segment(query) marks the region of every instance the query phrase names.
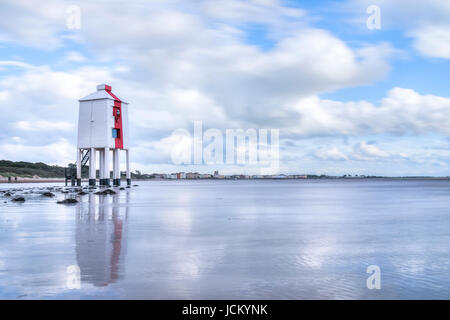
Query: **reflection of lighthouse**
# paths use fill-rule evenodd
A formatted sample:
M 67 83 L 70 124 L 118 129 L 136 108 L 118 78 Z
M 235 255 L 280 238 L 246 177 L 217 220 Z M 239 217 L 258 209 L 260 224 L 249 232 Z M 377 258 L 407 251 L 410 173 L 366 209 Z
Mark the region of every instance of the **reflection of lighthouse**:
M 76 253 L 77 263 L 80 268 L 81 276 L 81 280 L 91 283 L 96 286 L 106 286 L 117 281 L 124 272 L 124 261 L 127 247 L 126 222 L 128 211 L 128 205 L 120 207 L 119 195 L 109 196 L 98 196 L 90 194 L 87 210 L 81 206 L 78 213 L 76 223 Z M 128 203 L 130 193 L 126 192 L 126 202 Z
M 119 150 L 126 150 L 126 156 L 127 184 L 131 185 L 131 180 L 129 164 L 129 145 L 128 122 L 128 104 L 120 99 L 112 93 L 110 86 L 103 84 L 97 86 L 97 91 L 79 100 L 78 140 L 77 153 L 77 183 L 81 186 L 81 168 L 89 159 L 89 185 L 96 185 L 96 152 L 99 151 L 99 167 L 100 185 L 110 185 L 110 169 L 109 164 L 110 150 L 112 150 L 113 156 L 113 181 L 114 185 L 120 185 Z

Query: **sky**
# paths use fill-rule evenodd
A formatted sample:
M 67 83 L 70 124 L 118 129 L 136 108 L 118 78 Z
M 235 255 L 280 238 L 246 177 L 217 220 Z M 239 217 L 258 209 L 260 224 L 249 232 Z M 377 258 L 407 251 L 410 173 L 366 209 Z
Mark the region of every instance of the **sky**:
M 448 79 L 450 68 L 450 2 L 446 0 L 357 0 L 339 1 L 225 0 L 77 1 L 43 0 L 33 5 L 24 0 L 0 0 L 0 103 L 2 128 L 0 132 L 0 159 L 64 165 L 75 161 L 79 99 L 95 91 L 98 84 L 108 83 L 116 95 L 129 103 L 131 169 L 151 173 L 189 172 L 256 173 L 255 167 L 235 164 L 212 165 L 208 164 L 184 165 L 174 164 L 172 152 L 191 143 L 176 133 L 180 128 L 193 133 L 194 121 L 201 121 L 205 130 L 213 128 L 225 133 L 227 129 L 279 129 L 279 173 L 300 174 L 419 176 L 450 176 L 450 85 Z

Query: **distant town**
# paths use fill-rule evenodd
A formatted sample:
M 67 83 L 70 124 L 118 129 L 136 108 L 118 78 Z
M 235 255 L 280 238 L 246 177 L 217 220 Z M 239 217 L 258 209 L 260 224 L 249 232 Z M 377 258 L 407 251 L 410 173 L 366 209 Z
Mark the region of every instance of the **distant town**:
M 138 169 L 130 173 L 133 180 L 199 180 L 203 179 L 236 180 L 283 179 L 368 179 L 379 178 L 402 179 L 447 179 L 450 177 L 433 177 L 417 176 L 391 177 L 370 175 L 352 174 L 337 175 L 297 174 L 258 175 L 236 174 L 222 174 L 217 170 L 211 173 L 187 172 L 163 173 L 155 173 L 149 174 L 140 172 Z M 9 182 L 37 182 L 41 181 L 45 182 L 54 181 L 54 182 L 63 181 L 65 174 L 65 168 L 57 165 L 50 165 L 40 162 L 35 163 L 19 161 L 17 162 L 6 160 L 0 160 L 0 183 Z M 86 166 L 82 168 L 83 177 L 87 176 L 89 168 Z M 120 176 L 124 177 L 126 172 L 122 171 Z
M 232 179 L 236 180 L 241 179 L 309 179 L 332 178 L 382 178 L 376 176 L 354 175 L 347 174 L 342 176 L 314 175 L 285 174 L 269 175 L 254 175 L 238 174 L 224 175 L 219 173 L 219 171 L 215 171 L 211 174 L 206 173 L 190 172 L 180 172 L 167 174 L 163 173 L 142 174 L 138 171 L 134 174 L 141 179 L 149 179 L 172 180 L 180 180 L 185 179 L 189 180 L 202 179 Z
M 224 175 L 219 173 L 219 171 L 215 171 L 211 174 L 206 173 L 190 172 L 180 172 L 167 174 L 163 173 L 141 174 L 137 170 L 137 174 L 140 178 L 149 179 L 157 179 L 178 180 L 185 179 L 189 180 L 200 179 L 306 179 L 309 177 L 306 175 L 286 175 L 282 174 L 276 175 L 250 175 L 240 174 Z

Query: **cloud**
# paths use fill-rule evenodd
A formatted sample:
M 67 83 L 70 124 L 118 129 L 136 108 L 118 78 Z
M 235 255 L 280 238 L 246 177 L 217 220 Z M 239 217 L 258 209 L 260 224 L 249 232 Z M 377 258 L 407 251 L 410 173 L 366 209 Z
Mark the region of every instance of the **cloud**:
M 381 11 L 381 19 L 382 23 L 380 32 L 387 30 L 401 30 L 405 36 L 413 38 L 413 47 L 420 53 L 426 56 L 450 59 L 450 49 L 448 44 L 450 39 L 450 2 L 446 0 L 431 0 L 427 1 L 417 0 L 379 0 L 374 2 L 373 0 L 350 0 L 343 6 L 356 17 L 367 18 L 363 14 L 368 6 L 373 5 L 379 6 Z M 358 25 L 370 32 L 366 27 L 364 19 L 356 19 Z
M 441 58 L 450 59 L 450 24 L 446 25 L 431 25 L 422 27 L 415 30 L 411 32 L 411 36 L 415 39 L 414 46 L 418 51 L 424 55 L 437 58 Z
M 0 13 L 0 42 L 18 42 L 25 45 L 48 50 L 56 48 L 61 46 L 63 42 L 60 37 L 60 32 L 64 31 L 67 16 L 65 10 L 67 6 L 64 2 L 53 0 L 40 1 L 38 5 L 30 5 L 30 2 L 25 0 L 18 0 L 16 1 L 2 1 Z
M 66 72 L 53 70 L 47 66 L 35 66 L 27 65 L 27 67 L 3 76 L 0 81 L 0 99 L 2 103 L 0 107 L 0 120 L 4 124 L 0 133 L 0 144 L 10 144 L 14 142 L 11 137 L 19 137 L 24 145 L 45 146 L 61 139 L 65 139 L 75 144 L 76 134 L 75 130 L 77 123 L 78 104 L 77 100 L 95 90 L 95 85 L 99 83 L 98 79 L 111 79 L 108 71 L 102 68 L 82 67 Z
M 355 146 L 355 152 L 354 157 L 359 160 L 373 159 L 380 158 L 387 158 L 391 156 L 391 154 L 387 152 L 380 149 L 380 148 L 373 144 L 368 144 L 367 142 L 363 141 L 361 142 Z
M 42 132 L 53 131 L 71 131 L 74 127 L 72 123 L 64 122 L 60 121 L 54 122 L 43 120 L 38 120 L 36 121 L 19 121 L 14 124 L 17 129 L 27 131 L 38 131 Z
M 29 68 L 33 67 L 29 64 L 19 61 L 0 61 L 0 71 L 7 70 L 5 69 L 13 67 L 22 68 Z
M 71 52 L 67 52 L 63 59 L 64 62 L 73 62 L 77 63 L 84 62 L 88 59 L 85 56 L 78 52 L 74 51 L 69 51 Z
M 35 162 L 43 162 L 49 164 L 57 164 L 65 166 L 69 163 L 74 163 L 75 154 L 74 156 L 75 146 L 64 139 L 47 144 L 38 146 L 34 145 L 26 145 L 18 143 L 8 143 L 0 144 L 0 158 L 2 159 Z
M 313 152 L 313 156 L 319 160 L 332 161 L 382 161 L 391 161 L 397 159 L 409 159 L 406 154 L 398 152 L 384 150 L 374 143 L 365 141 L 361 141 L 354 144 L 353 148 L 344 145 L 329 147 L 321 147 Z
M 336 161 L 347 160 L 348 158 L 346 155 L 337 148 L 335 147 L 331 147 L 333 148 L 321 148 L 314 153 L 315 157 L 322 160 L 331 160 Z
M 376 44 L 354 49 L 328 31 L 307 27 L 307 11 L 290 7 L 279 1 L 214 1 L 225 9 L 218 12 L 209 0 L 188 7 L 177 1 L 170 3 L 155 1 L 149 4 L 121 6 L 117 2 L 110 5 L 100 2 L 85 1 L 79 3 L 82 16 L 82 26 L 77 35 L 100 61 L 109 63 L 107 68 L 87 68 L 57 72 L 46 66 L 37 67 L 0 83 L 0 99 L 4 100 L 8 96 L 20 97 L 22 110 L 31 114 L 32 104 L 37 102 L 43 105 L 42 114 L 51 116 L 50 106 L 68 104 L 59 97 L 63 96 L 75 100 L 89 92 L 88 84 L 94 89 L 95 83 L 115 80 L 125 99 L 133 99 L 133 113 L 139 124 L 138 132 L 145 133 L 150 129 L 165 130 L 188 126 L 194 120 L 204 120 L 208 125 L 223 128 L 242 124 L 264 126 L 271 125 L 282 126 L 283 117 L 289 117 L 289 105 L 300 98 L 347 87 L 368 84 L 385 76 L 389 70 L 389 57 L 394 53 L 388 44 Z M 59 5 L 48 12 L 32 7 L 25 11 L 23 2 L 5 7 L 27 22 L 30 15 L 39 20 L 43 16 L 42 28 L 37 28 L 39 39 L 27 36 L 26 32 L 6 29 L 10 40 L 21 43 L 60 40 L 67 28 L 58 14 L 69 2 Z M 246 42 L 247 27 L 253 23 L 259 23 L 278 34 L 269 50 Z M 64 59 L 82 63 L 85 56 L 77 52 L 68 52 Z M 27 23 L 15 27 L 26 29 L 32 27 Z M 108 32 L 104 31 L 104 25 L 109 25 Z M 45 7 L 55 4 L 50 0 Z M 56 111 L 52 117 L 61 116 Z M 110 24 L 112 16 L 115 22 Z M 33 103 L 25 99 L 34 99 Z
M 378 134 L 415 135 L 434 133 L 446 135 L 450 135 L 450 98 L 441 97 L 432 95 L 421 95 L 413 90 L 401 88 L 393 88 L 381 102 L 377 105 L 365 101 L 343 102 L 321 99 L 316 96 L 301 99 L 290 107 L 296 114 L 295 119 L 291 114 L 289 119 L 285 119 L 286 122 L 291 122 L 292 126 L 286 131 L 301 136 L 332 136 L 336 135 L 351 136 Z
M 150 163 L 171 164 L 171 153 L 175 145 L 184 142 L 172 135 L 173 129 L 182 128 L 192 131 L 193 120 L 202 120 L 205 128 L 261 128 L 260 123 L 268 123 L 273 128 L 281 128 L 281 137 L 289 137 L 297 139 L 313 139 L 317 137 L 353 137 L 390 134 L 396 136 L 433 134 L 450 135 L 450 98 L 420 94 L 410 89 L 394 88 L 377 104 L 361 101 L 340 102 L 321 98 L 315 95 L 286 100 L 284 106 L 270 112 L 259 111 L 254 115 L 249 112 L 246 117 L 235 116 L 205 91 L 189 89 L 167 88 L 159 92 L 140 83 L 121 79 L 113 69 L 79 67 L 68 72 L 54 71 L 46 66 L 31 66 L 16 74 L 5 77 L 0 82 L 0 92 L 4 93 L 2 113 L 0 117 L 4 124 L 4 130 L 0 137 L 0 144 L 30 146 L 47 146 L 62 138 L 75 144 L 76 138 L 75 132 L 77 117 L 77 99 L 94 91 L 99 79 L 113 79 L 113 89 L 122 98 L 130 101 L 130 118 L 133 123 L 131 131 L 133 143 L 133 160 L 139 169 Z M 397 156 L 395 152 L 378 150 L 376 145 L 361 144 L 352 151 L 334 147 L 324 147 L 314 152 L 316 158 L 322 160 L 359 160 Z M 298 153 L 298 147 L 283 149 L 281 156 Z M 18 155 L 10 152 L 2 157 Z
M 392 159 L 400 156 L 396 152 L 368 143 L 370 135 L 415 136 L 430 134 L 450 135 L 450 98 L 422 94 L 407 88 L 392 88 L 380 102 L 356 101 L 343 102 L 320 98 L 322 94 L 340 89 L 370 84 L 389 75 L 391 58 L 397 53 L 390 44 L 384 42 L 359 44 L 346 42 L 331 32 L 312 26 L 309 11 L 288 6 L 289 2 L 272 0 L 230 1 L 213 0 L 192 2 L 154 0 L 124 5 L 118 2 L 80 1 L 82 25 L 80 30 L 67 30 L 65 9 L 73 2 L 45 1 L 39 6 L 31 6 L 25 1 L 9 2 L 2 6 L 0 17 L 0 43 L 52 50 L 58 58 L 56 63 L 48 62 L 36 63 L 10 58 L 0 61 L 0 72 L 5 71 L 0 80 L 0 95 L 3 129 L 0 133 L 0 156 L 18 160 L 28 159 L 40 148 L 62 147 L 67 153 L 55 153 L 52 162 L 73 161 L 75 140 L 78 99 L 92 92 L 99 83 L 110 83 L 117 95 L 130 103 L 130 112 L 134 168 L 148 168 L 149 163 L 170 164 L 171 150 L 183 147 L 186 142 L 171 133 L 178 128 L 192 130 L 193 120 L 202 120 L 205 128 L 280 128 L 281 137 L 307 141 L 305 153 L 299 146 L 285 147 L 282 154 L 308 156 L 317 161 L 363 161 L 373 159 Z M 446 2 L 394 1 L 381 1 L 383 23 L 382 28 L 408 25 L 417 49 L 427 55 L 447 57 L 446 38 Z M 313 139 L 351 137 L 360 140 L 353 149 L 326 143 L 317 149 Z M 403 6 L 411 15 L 422 9 L 421 21 L 408 21 L 408 14 L 398 13 Z M 256 31 L 263 40 L 250 42 Z
M 330 32 L 307 26 L 306 11 L 291 8 L 278 1 L 230 1 L 220 2 L 200 1 L 188 8 L 181 2 L 174 1 L 170 4 L 156 1 L 149 6 L 120 6 L 116 4 L 108 6 L 98 2 L 87 2 L 82 4 L 83 27 L 79 30 L 79 35 L 100 60 L 122 63 L 128 71 L 121 77 L 129 89 L 123 92 L 134 98 L 142 92 L 142 103 L 150 103 L 153 114 L 148 116 L 147 127 L 166 125 L 173 126 L 185 123 L 199 114 L 204 117 L 210 112 L 209 121 L 215 121 L 210 125 L 228 124 L 236 119 L 250 124 L 267 125 L 277 118 L 286 103 L 300 97 L 323 93 L 342 88 L 369 84 L 386 76 L 390 68 L 388 61 L 395 51 L 387 44 L 383 43 L 352 48 Z M 248 29 L 255 22 L 262 24 L 268 33 L 276 32 L 277 36 L 272 38 L 273 45 L 268 49 L 247 43 Z M 193 107 L 177 97 L 182 93 L 188 101 L 194 92 L 199 97 L 203 112 L 191 112 Z M 223 4 L 223 10 L 217 11 L 212 4 Z M 172 121 L 168 124 L 168 114 L 175 111 L 178 115 L 172 115 Z M 154 121 L 160 116 L 164 118 L 164 122 Z M 104 31 L 104 25 L 109 25 L 108 33 Z M 110 25 L 111 16 L 116 22 Z
M 389 70 L 388 60 L 394 51 L 386 44 L 377 44 L 354 49 L 332 34 L 324 30 L 308 27 L 306 11 L 290 7 L 279 1 L 218 1 L 207 0 L 187 7 L 183 1 L 170 2 L 154 1 L 148 4 L 132 5 L 106 4 L 102 2 L 83 1 L 79 3 L 82 17 L 82 28 L 76 31 L 78 38 L 101 59 L 113 61 L 121 60 L 128 64 L 133 80 L 147 81 L 149 87 L 168 86 L 199 90 L 224 103 L 228 111 L 237 115 L 238 110 L 252 108 L 251 113 L 264 101 L 274 106 L 286 98 L 319 93 L 346 87 L 367 84 L 384 77 Z M 35 31 L 41 33 L 36 45 L 45 40 L 60 39 L 67 29 L 59 14 L 69 3 L 55 7 L 42 18 L 46 27 Z M 279 35 L 272 40 L 273 46 L 270 50 L 246 43 L 248 30 L 255 22 L 263 25 L 268 33 L 275 32 Z M 29 8 L 25 11 L 21 3 L 6 8 L 19 17 L 33 15 L 40 21 L 44 11 L 39 8 Z M 14 36 L 14 30 L 6 30 L 12 41 L 29 43 L 30 38 L 21 34 Z M 31 24 L 15 25 L 16 29 L 30 29 Z M 262 91 L 272 98 L 257 99 Z M 70 59 L 80 61 L 81 57 L 72 55 Z M 108 32 L 103 28 L 108 24 Z M 52 26 L 60 26 L 56 31 Z M 48 6 L 55 4 L 50 0 Z M 109 23 L 114 16 L 114 23 Z

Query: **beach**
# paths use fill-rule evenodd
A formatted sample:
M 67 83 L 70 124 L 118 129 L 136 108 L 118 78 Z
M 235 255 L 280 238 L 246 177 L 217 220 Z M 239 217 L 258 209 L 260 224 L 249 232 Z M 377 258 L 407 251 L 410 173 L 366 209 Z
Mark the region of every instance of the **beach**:
M 446 180 L 393 180 L 357 181 L 353 180 L 249 181 L 158 181 L 140 182 L 133 188 L 110 188 L 116 192 L 111 195 L 96 195 L 99 189 L 88 190 L 86 195 L 54 191 L 55 197 L 45 198 L 39 193 L 55 185 L 22 184 L 11 187 L 2 184 L 0 190 L 13 189 L 27 200 L 22 203 L 12 203 L 8 197 L 0 196 L 0 297 L 6 299 L 70 299 L 74 298 L 93 299 L 308 299 L 448 299 L 450 295 L 450 227 L 449 223 L 450 182 Z M 381 290 L 369 290 L 366 285 L 367 269 L 372 264 L 381 268 Z M 71 270 L 79 270 L 79 287 L 70 287 Z M 77 204 L 63 205 L 56 202 L 68 197 L 79 199 Z M 65 190 L 61 183 L 56 187 Z

